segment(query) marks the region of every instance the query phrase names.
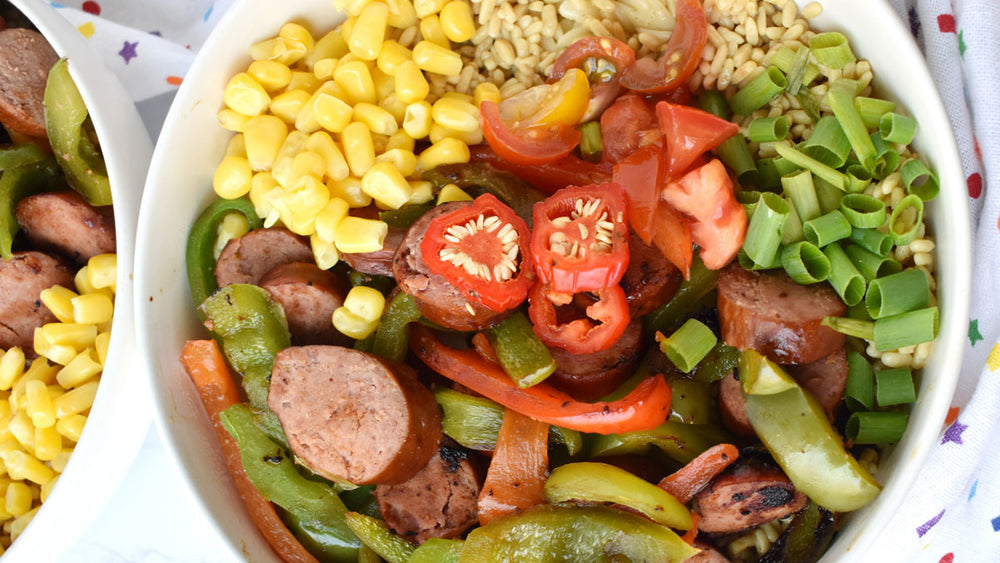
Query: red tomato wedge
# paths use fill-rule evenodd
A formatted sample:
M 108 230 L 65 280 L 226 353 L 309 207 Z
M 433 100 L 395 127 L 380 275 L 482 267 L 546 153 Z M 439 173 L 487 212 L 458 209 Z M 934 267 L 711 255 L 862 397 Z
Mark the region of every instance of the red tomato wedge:
M 597 301 L 585 307 L 585 317 L 572 320 L 568 322 L 560 322 L 557 315 L 556 304 L 566 304 L 572 300 L 572 294 L 561 292 L 554 292 L 546 284 L 536 283 L 529 293 L 529 307 L 528 311 L 535 333 L 546 345 L 563 349 L 575 354 L 586 354 L 608 349 L 621 337 L 630 321 L 627 300 L 623 289 L 617 284 L 592 292 L 597 297 Z
M 654 93 L 665 91 L 682 84 L 691 76 L 701 59 L 707 38 L 707 23 L 701 2 L 697 0 L 678 0 L 676 6 L 676 24 L 660 59 L 640 58 L 624 72 L 621 81 L 623 86 L 637 92 Z
M 656 218 L 655 213 L 660 200 L 660 193 L 665 179 L 662 174 L 663 166 L 662 161 L 663 155 L 662 140 L 653 144 L 637 149 L 615 165 L 613 175 L 614 181 L 622 186 L 625 194 L 628 217 L 632 230 L 647 244 L 652 244 Z
M 690 270 L 693 258 L 693 241 L 691 228 L 681 213 L 676 210 L 664 201 L 659 201 L 654 215 L 655 229 L 653 233 L 652 244 L 660 250 L 668 260 L 681 271 L 685 280 L 690 279 Z
M 662 134 L 658 126 L 656 112 L 644 98 L 635 94 L 627 94 L 618 98 L 602 115 L 600 120 L 603 146 L 603 159 L 617 164 L 639 148 L 653 144 L 662 138 Z
M 738 125 L 693 107 L 665 102 L 659 102 L 655 107 L 660 129 L 666 140 L 666 175 L 672 179 L 685 172 L 703 153 L 716 147 L 724 141 L 738 132 Z
M 470 148 L 472 162 L 488 162 L 496 168 L 510 172 L 547 194 L 551 194 L 567 186 L 597 184 L 610 181 L 612 177 L 612 168 L 610 162 L 593 163 L 585 161 L 571 154 L 553 162 L 531 166 L 525 166 L 514 164 L 503 159 L 488 145 L 477 145 Z

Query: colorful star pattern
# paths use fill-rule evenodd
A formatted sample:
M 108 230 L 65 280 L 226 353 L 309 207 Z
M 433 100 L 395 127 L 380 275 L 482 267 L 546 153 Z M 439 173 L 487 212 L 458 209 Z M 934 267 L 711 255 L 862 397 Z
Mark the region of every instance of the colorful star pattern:
M 922 537 L 941 520 L 945 513 L 945 510 L 942 509 L 938 514 L 923 524 L 919 526 L 916 530 L 918 537 Z
M 968 337 L 971 345 L 974 347 L 976 343 L 983 340 L 983 337 L 979 331 L 978 324 L 978 319 L 971 319 L 970 322 L 968 332 Z
M 951 443 L 955 443 L 960 445 L 963 444 L 962 439 L 962 435 L 968 426 L 955 421 L 946 431 L 941 441 L 941 444 Z
M 118 53 L 124 60 L 127 65 L 131 60 L 137 56 L 136 49 L 139 43 L 137 42 L 133 42 L 125 41 L 122 48 Z

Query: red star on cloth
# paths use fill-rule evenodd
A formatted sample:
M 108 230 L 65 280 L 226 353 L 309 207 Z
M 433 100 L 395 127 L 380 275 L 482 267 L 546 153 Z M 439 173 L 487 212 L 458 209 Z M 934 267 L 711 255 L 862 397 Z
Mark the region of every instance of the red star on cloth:
M 952 14 L 940 14 L 937 18 L 938 27 L 940 32 L 945 33 L 955 33 L 956 29 L 956 25 L 955 20 Z

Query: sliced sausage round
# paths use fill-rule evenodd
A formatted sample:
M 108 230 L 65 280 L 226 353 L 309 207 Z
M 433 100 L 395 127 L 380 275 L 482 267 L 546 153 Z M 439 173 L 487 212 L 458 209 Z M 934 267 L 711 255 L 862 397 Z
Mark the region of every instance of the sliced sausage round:
M 58 60 L 58 56 L 42 35 L 36 31 L 20 28 L 10 28 L 0 31 L 0 120 L 6 128 L 30 137 L 45 137 L 46 131 L 43 101 L 46 83 L 49 71 Z
M 594 401 L 614 391 L 632 375 L 639 361 L 642 349 L 641 343 L 642 329 L 641 321 L 637 319 L 631 321 L 618 341 L 608 349 L 587 354 L 575 354 L 553 347 L 550 351 L 557 364 L 557 369 L 547 380 L 554 386 L 580 401 Z
M 324 344 L 346 345 L 349 339 L 333 327 L 332 320 L 333 311 L 342 306 L 348 290 L 348 283 L 341 277 L 330 271 L 320 269 L 316 264 L 307 262 L 294 262 L 280 265 L 271 270 L 260 280 L 259 285 L 265 289 L 281 304 L 286 316 L 293 345 Z
M 355 484 L 398 484 L 408 480 L 425 466 L 437 451 L 442 436 L 441 413 L 433 394 L 417 380 L 416 372 L 407 365 L 390 363 L 373 355 L 338 346 L 305 346 L 287 348 L 277 354 L 271 378 L 268 405 L 280 420 L 292 451 L 307 467 L 332 480 L 345 480 Z
M 756 433 L 749 423 L 745 408 L 745 402 L 740 381 L 735 378 L 733 373 L 730 373 L 719 382 L 717 399 L 721 421 L 727 430 L 740 437 L 751 439 L 756 437 Z
M 253 230 L 238 238 L 230 240 L 221 252 L 215 268 L 215 276 L 220 287 L 236 283 L 257 284 L 265 274 L 277 266 L 293 262 L 314 262 L 313 254 L 308 240 L 283 228 L 273 227 Z
M 457 446 L 442 444 L 437 454 L 416 474 L 404 483 L 377 486 L 375 491 L 380 513 L 390 527 L 401 537 L 422 543 L 431 537 L 446 538 L 457 537 L 478 523 L 477 501 L 480 488 L 480 480 L 475 465 L 471 462 L 469 453 Z
M 22 198 L 16 207 L 16 220 L 27 236 L 39 247 L 55 249 L 77 263 L 82 263 L 97 255 L 116 252 L 116 238 L 113 211 L 111 206 L 93 207 L 76 192 L 64 191 L 38 194 Z
M 372 252 L 343 254 L 341 258 L 356 271 L 366 274 L 390 277 L 393 275 L 393 259 L 408 230 L 399 228 L 389 228 L 384 240 L 382 249 Z
M 680 271 L 668 261 L 660 250 L 643 242 L 635 233 L 630 233 L 629 242 L 630 259 L 629 264 L 620 282 L 627 298 L 631 318 L 638 318 L 651 312 L 670 301 L 679 288 L 682 278 Z
M 393 262 L 393 275 L 400 289 L 413 297 L 418 310 L 431 321 L 448 328 L 461 331 L 478 331 L 494 325 L 512 314 L 514 309 L 500 313 L 495 312 L 476 301 L 469 299 L 442 276 L 431 272 L 423 259 L 420 246 L 431 221 L 436 217 L 449 213 L 470 202 L 453 202 L 437 206 L 426 213 L 411 226 L 396 252 Z
M 699 553 L 685 560 L 684 563 L 730 563 L 730 559 L 712 546 L 696 540 L 693 545 L 695 548 L 702 549 Z
M 826 286 L 806 286 L 797 284 L 783 272 L 749 272 L 735 263 L 722 271 L 718 280 L 718 306 L 722 336 L 727 344 L 742 350 L 754 349 L 779 364 L 800 364 L 809 363 L 829 355 L 843 346 L 845 339 L 844 335 L 820 324 L 825 316 L 841 316 L 847 313 L 847 308 L 834 291 Z
M 40 295 L 43 290 L 58 285 L 71 289 L 75 288 L 73 279 L 74 273 L 69 266 L 59 259 L 39 252 L 31 252 L 16 253 L 8 260 L 0 260 L 0 348 L 7 349 L 16 346 L 21 347 L 28 357 L 34 357 L 33 341 L 34 337 L 34 329 L 48 323 L 57 322 L 56 318 L 40 300 Z
M 846 352 L 843 348 L 825 357 L 808 364 L 786 366 L 788 373 L 821 404 L 829 420 L 833 422 L 839 408 L 842 403 L 849 370 Z

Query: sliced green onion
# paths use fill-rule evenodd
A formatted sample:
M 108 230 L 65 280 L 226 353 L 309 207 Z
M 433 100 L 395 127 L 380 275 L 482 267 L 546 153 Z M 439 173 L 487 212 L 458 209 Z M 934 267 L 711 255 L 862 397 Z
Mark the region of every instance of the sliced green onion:
M 844 191 L 831 184 L 819 177 L 813 177 L 817 198 L 819 202 L 821 211 L 827 213 L 840 208 L 840 204 Z
M 841 199 L 840 210 L 852 227 L 860 229 L 873 229 L 879 227 L 885 222 L 887 215 L 885 203 L 869 195 L 863 194 L 847 194 Z
M 758 266 L 772 265 L 779 261 L 777 254 L 790 212 L 790 206 L 785 200 L 776 194 L 769 192 L 763 192 L 748 225 L 747 232 L 742 248 L 752 263 Z
M 757 187 L 762 190 L 768 190 L 779 186 L 781 175 L 778 171 L 775 164 L 776 158 L 759 158 L 756 163 L 757 175 Z
M 800 220 L 807 221 L 814 219 L 822 214 L 811 172 L 807 170 L 801 170 L 781 177 L 781 183 L 784 193 L 791 201 Z
M 759 264 L 750 259 L 745 250 L 746 249 L 741 249 L 737 255 L 738 262 L 744 269 L 754 271 L 763 270 L 776 269 L 781 267 L 781 256 L 780 252 L 777 252 L 771 261 Z
M 918 196 L 922 201 L 928 201 L 935 198 L 939 192 L 939 182 L 937 178 L 926 166 L 923 162 L 917 159 L 913 159 L 904 163 L 900 171 L 902 180 L 906 188 L 908 193 Z
M 603 153 L 603 142 L 601 129 L 601 125 L 599 121 L 591 121 L 582 125 L 580 128 L 581 135 L 579 145 L 581 155 L 583 159 L 592 162 L 596 162 L 600 161 Z
M 878 371 L 875 375 L 876 389 L 876 399 L 879 406 L 884 407 L 912 403 L 916 397 L 915 388 L 911 371 L 907 368 L 896 368 Z
M 845 404 L 851 412 L 869 410 L 874 407 L 874 373 L 871 365 L 859 352 L 849 352 L 847 356 L 848 368 L 848 376 L 844 393 Z
M 899 164 L 900 155 L 891 144 L 882 139 L 878 131 L 869 135 L 876 152 L 875 169 L 871 175 L 877 179 L 883 179 L 890 174 L 895 171 Z
M 890 101 L 876 98 L 859 96 L 855 98 L 855 105 L 867 129 L 871 130 L 875 130 L 879 128 L 881 117 L 887 113 L 895 110 L 896 104 Z
M 827 279 L 831 272 L 831 264 L 829 260 L 817 246 L 807 241 L 802 241 L 782 248 L 781 259 L 782 266 L 788 275 L 797 283 L 804 285 L 821 282 Z
M 847 316 L 853 319 L 857 319 L 861 320 L 870 321 L 872 320 L 866 309 L 864 302 L 862 301 L 856 305 L 848 308 Z
M 780 177 L 797 172 L 803 168 L 789 159 L 779 156 L 773 159 L 773 163 L 776 170 Z
M 746 209 L 748 222 L 752 217 L 760 200 L 761 192 L 749 190 L 742 190 L 735 193 L 736 200 Z
M 810 84 L 822 71 L 817 65 L 809 61 L 810 49 L 804 46 L 795 51 L 789 47 L 784 47 L 776 51 L 771 55 L 770 64 L 778 67 L 787 77 L 786 91 L 794 96 L 803 90 L 801 86 Z
M 855 444 L 878 444 L 897 443 L 902 437 L 908 423 L 908 412 L 855 412 L 848 418 L 845 429 L 848 438 Z
M 854 152 L 862 166 L 867 170 L 874 171 L 876 160 L 876 152 L 869 134 L 854 103 L 857 89 L 857 82 L 842 78 L 831 83 L 824 99 L 838 120 Z
M 786 196 L 786 201 L 789 201 L 789 207 L 790 211 L 781 242 L 782 245 L 789 245 L 801 241 L 805 239 L 803 228 L 803 224 L 799 218 L 795 208 L 791 203 Z
M 678 369 L 685 373 L 690 373 L 699 362 L 710 352 L 717 342 L 717 338 L 710 328 L 696 319 L 688 319 L 681 327 L 668 337 L 664 338 L 659 342 L 661 351 L 665 354 Z
M 828 327 L 837 332 L 850 336 L 867 340 L 873 340 L 874 336 L 874 321 L 865 320 L 843 317 L 833 317 L 829 316 L 823 318 L 821 324 Z
M 846 190 L 849 180 L 845 174 L 813 158 L 794 148 L 789 144 L 785 142 L 778 142 L 773 146 L 779 155 L 799 167 L 809 170 L 813 175 L 826 181 L 842 191 Z
M 881 137 L 886 141 L 892 143 L 909 144 L 915 136 L 917 131 L 917 121 L 912 117 L 891 112 L 885 114 L 880 118 L 878 128 Z
M 847 167 L 845 171 L 849 180 L 847 190 L 848 193 L 853 194 L 864 192 L 871 183 L 873 178 L 871 174 L 863 167 L 857 164 L 854 164 Z
M 850 47 L 847 39 L 843 34 L 836 32 L 828 32 L 815 35 L 809 39 L 809 46 L 812 51 L 814 56 L 819 63 L 825 66 L 838 69 L 842 68 L 847 64 L 855 61 L 856 59 Z
M 889 233 L 893 241 L 897 246 L 910 244 L 916 238 L 922 222 L 923 206 L 923 200 L 915 194 L 910 194 L 903 198 L 892 211 L 889 220 Z
M 725 165 L 736 174 L 738 182 L 742 185 L 752 185 L 760 183 L 757 166 L 749 149 L 746 137 L 738 133 L 722 142 L 714 151 Z
M 893 244 L 891 235 L 872 229 L 861 229 L 855 228 L 849 237 L 852 242 L 865 249 L 879 256 L 884 257 L 888 255 L 892 248 Z
M 556 364 L 548 349 L 535 334 L 530 321 L 524 313 L 518 312 L 486 331 L 486 335 L 496 354 L 501 366 L 519 388 L 531 387 L 541 382 L 555 371 Z
M 697 102 L 699 109 L 726 120 L 730 119 L 730 112 L 729 105 L 723 93 L 717 90 L 707 90 L 699 94 Z
M 746 116 L 767 104 L 785 89 L 787 82 L 783 73 L 776 66 L 769 66 L 765 71 L 753 79 L 730 98 L 730 107 L 734 114 Z
M 750 122 L 747 131 L 747 136 L 750 141 L 758 143 L 782 140 L 786 137 L 789 131 L 789 125 L 787 117 L 783 116 L 778 116 L 774 117 L 765 117 L 757 118 Z
M 877 351 L 887 351 L 931 341 L 935 339 L 938 333 L 939 325 L 939 312 L 937 307 L 929 307 L 876 320 L 874 323 L 872 340 Z
M 865 278 L 869 282 L 879 277 L 895 274 L 902 270 L 902 266 L 899 262 L 892 258 L 887 256 L 880 256 L 854 243 L 844 245 L 845 252 L 858 270 Z
M 821 248 L 838 241 L 847 238 L 851 232 L 851 226 L 842 213 L 838 209 L 831 212 L 807 221 L 803 225 L 803 229 L 806 239 Z
M 831 273 L 827 280 L 841 298 L 846 305 L 852 306 L 860 302 L 864 296 L 866 287 L 865 279 L 858 271 L 843 249 L 837 244 L 830 244 L 822 248 L 823 252 L 830 261 L 831 265 Z
M 833 168 L 840 168 L 845 164 L 851 151 L 851 145 L 836 117 L 828 115 L 819 119 L 808 140 L 802 143 L 800 150 L 805 154 Z
M 929 304 L 930 296 L 929 282 L 927 276 L 921 269 L 912 268 L 894 274 L 874 279 L 869 285 L 865 301 L 866 308 L 873 319 L 879 319 L 911 311 L 925 307 Z
M 821 117 L 821 110 L 819 102 L 813 94 L 811 90 L 804 88 L 799 90 L 799 91 L 795 96 L 802 109 L 810 119 L 812 123 L 818 122 Z

